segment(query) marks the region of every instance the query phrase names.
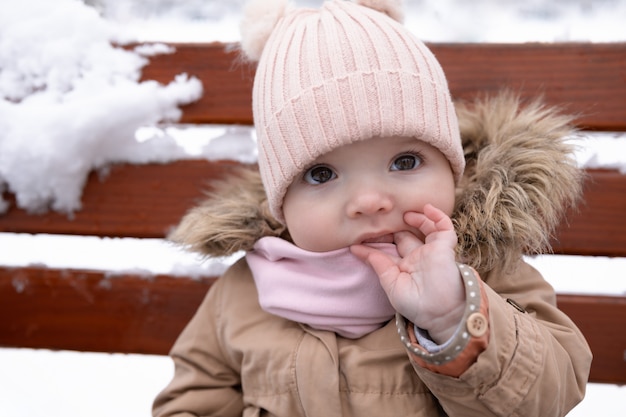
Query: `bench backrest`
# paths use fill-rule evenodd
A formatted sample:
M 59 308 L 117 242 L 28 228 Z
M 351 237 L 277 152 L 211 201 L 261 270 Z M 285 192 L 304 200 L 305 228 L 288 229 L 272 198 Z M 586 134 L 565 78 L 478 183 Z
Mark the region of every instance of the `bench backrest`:
M 158 275 L 149 280 L 139 275 L 123 274 L 109 280 L 108 272 L 38 267 L 11 268 L 0 266 L 0 338 L 0 346 L 9 346 L 90 351 L 166 354 L 177 336 L 192 315 L 215 278 L 197 279 Z M 612 44 L 429 44 L 444 68 L 454 97 L 466 99 L 505 88 L 520 92 L 522 97 L 534 97 L 541 93 L 548 104 L 562 106 L 564 111 L 578 115 L 576 122 L 583 130 L 626 131 L 626 43 Z M 114 165 L 104 181 L 93 172 L 85 188 L 82 201 L 83 208 L 71 218 L 57 213 L 31 215 L 13 206 L 0 220 L 0 232 L 43 233 L 145 238 L 163 237 L 202 196 L 208 180 L 222 176 L 225 167 L 236 162 L 186 160 L 166 164 Z M 153 57 L 142 77 L 166 83 L 183 71 L 202 80 L 205 93 L 199 101 L 185 107 L 181 122 L 195 124 L 252 124 L 251 95 L 254 67 L 241 63 L 231 45 L 217 44 L 175 45 L 176 53 Z M 613 170 L 591 170 L 585 189 L 585 203 L 578 212 L 571 213 L 559 229 L 553 243 L 554 253 L 599 256 L 626 256 L 626 177 Z M 588 339 L 595 356 L 591 376 L 591 381 L 626 383 L 626 297 L 558 294 L 558 305 L 576 322 Z

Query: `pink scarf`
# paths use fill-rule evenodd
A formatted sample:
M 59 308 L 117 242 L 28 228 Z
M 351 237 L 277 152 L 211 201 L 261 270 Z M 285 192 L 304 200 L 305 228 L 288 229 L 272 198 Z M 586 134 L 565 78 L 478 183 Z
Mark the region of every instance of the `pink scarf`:
M 344 337 L 351 338 L 359 338 L 381 327 L 394 316 L 395 312 L 381 286 L 378 277 L 371 268 L 353 255 L 348 248 L 322 253 L 305 251 L 282 239 L 271 237 L 264 237 L 255 244 L 253 250 L 245 256 L 250 267 L 258 290 L 260 306 L 267 312 L 290 320 L 306 324 L 316 329 L 333 331 Z M 398 255 L 394 244 L 370 244 L 392 255 Z

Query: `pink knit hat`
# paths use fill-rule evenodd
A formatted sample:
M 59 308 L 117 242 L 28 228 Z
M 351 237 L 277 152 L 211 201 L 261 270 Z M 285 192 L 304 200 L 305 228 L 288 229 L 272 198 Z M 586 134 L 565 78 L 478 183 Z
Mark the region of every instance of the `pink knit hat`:
M 261 0 L 248 4 L 242 26 L 242 50 L 250 60 L 259 60 L 253 90 L 253 112 L 258 142 L 258 163 L 272 214 L 283 223 L 282 203 L 286 190 L 296 176 L 318 157 L 340 146 L 375 137 L 414 137 L 437 148 L 447 157 L 457 181 L 461 178 L 465 163 L 456 116 L 442 68 L 430 50 L 397 21 L 402 19 L 398 0 L 361 0 L 359 4 L 342 0 L 327 0 L 320 9 L 290 8 L 284 0 Z

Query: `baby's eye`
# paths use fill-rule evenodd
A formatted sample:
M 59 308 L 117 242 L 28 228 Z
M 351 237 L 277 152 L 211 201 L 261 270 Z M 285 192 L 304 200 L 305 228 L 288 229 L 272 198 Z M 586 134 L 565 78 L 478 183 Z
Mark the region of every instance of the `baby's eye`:
M 315 185 L 322 184 L 335 178 L 336 176 L 335 172 L 330 168 L 326 166 L 322 165 L 318 165 L 311 168 L 304 174 L 304 179 L 307 183 Z
M 392 162 L 391 167 L 391 171 L 397 171 L 410 170 L 415 168 L 420 165 L 422 161 L 420 157 L 416 155 L 412 154 L 404 154 L 399 156 Z

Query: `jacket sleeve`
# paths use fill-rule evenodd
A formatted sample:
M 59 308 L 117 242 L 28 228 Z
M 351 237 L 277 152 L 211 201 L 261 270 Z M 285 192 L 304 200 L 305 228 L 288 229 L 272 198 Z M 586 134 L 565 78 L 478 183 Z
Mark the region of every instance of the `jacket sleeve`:
M 449 417 L 474 416 L 563 416 L 583 398 L 591 364 L 591 352 L 583 336 L 571 320 L 556 307 L 556 297 L 553 289 L 535 269 L 522 261 L 514 272 L 494 271 L 489 274 L 484 285 L 489 307 L 489 341 L 487 346 L 468 369 L 457 377 L 444 375 L 413 362 L 415 370 L 439 401 Z
M 153 405 L 153 417 L 188 416 L 241 416 L 243 409 L 239 372 L 226 350 L 220 345 L 220 322 L 221 278 L 212 287 L 192 319 L 180 335 L 170 352 L 175 366 L 175 372 L 172 381 L 156 398 Z

